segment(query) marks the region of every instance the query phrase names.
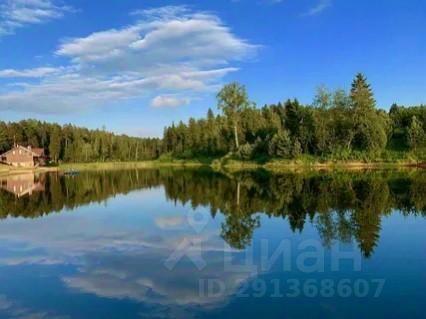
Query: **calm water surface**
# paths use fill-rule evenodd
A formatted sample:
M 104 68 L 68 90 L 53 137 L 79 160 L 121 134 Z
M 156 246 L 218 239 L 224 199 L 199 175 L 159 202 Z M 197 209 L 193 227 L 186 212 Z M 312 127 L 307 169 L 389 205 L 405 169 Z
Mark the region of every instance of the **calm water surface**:
M 426 292 L 426 171 L 388 172 L 272 174 L 263 171 L 232 174 L 217 173 L 206 169 L 190 170 L 163 169 L 98 172 L 85 172 L 73 177 L 56 174 L 35 175 L 27 174 L 0 178 L 0 318 L 260 318 L 424 318 L 424 304 Z

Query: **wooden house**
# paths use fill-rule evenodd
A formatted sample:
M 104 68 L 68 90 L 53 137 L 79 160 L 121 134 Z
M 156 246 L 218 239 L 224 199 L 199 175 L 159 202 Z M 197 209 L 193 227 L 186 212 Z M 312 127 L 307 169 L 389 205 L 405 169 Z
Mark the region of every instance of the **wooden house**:
M 45 155 L 44 148 L 33 148 L 30 146 L 25 147 L 20 145 L 16 144 L 12 149 L 0 155 L 0 161 L 5 164 L 18 167 L 33 167 L 42 166 L 46 164 L 47 157 Z

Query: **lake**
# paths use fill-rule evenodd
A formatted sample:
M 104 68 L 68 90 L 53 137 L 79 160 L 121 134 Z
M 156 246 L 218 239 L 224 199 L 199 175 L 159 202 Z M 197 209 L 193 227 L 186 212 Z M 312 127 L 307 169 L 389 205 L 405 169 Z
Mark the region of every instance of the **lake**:
M 424 318 L 423 306 L 426 296 L 426 171 L 418 170 L 395 171 L 391 170 L 348 172 L 310 172 L 273 174 L 265 171 L 217 172 L 207 169 L 165 169 L 83 172 L 73 177 L 58 173 L 14 175 L 0 178 L 0 318 L 304 318 Z

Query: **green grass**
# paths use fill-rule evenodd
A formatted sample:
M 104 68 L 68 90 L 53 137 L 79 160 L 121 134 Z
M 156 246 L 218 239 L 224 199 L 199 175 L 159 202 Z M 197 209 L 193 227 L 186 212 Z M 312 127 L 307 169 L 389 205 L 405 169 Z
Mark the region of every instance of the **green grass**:
M 252 168 L 263 168 L 269 170 L 283 170 L 312 169 L 351 169 L 374 168 L 392 168 L 412 166 L 426 163 L 426 154 L 425 150 L 418 150 L 415 152 L 410 152 L 395 150 L 387 150 L 377 153 L 353 152 L 350 154 L 332 154 L 328 156 L 318 157 L 311 155 L 302 155 L 294 159 L 282 159 L 276 158 L 265 160 L 264 159 L 242 160 L 238 159 L 234 154 L 229 154 L 222 158 L 214 160 L 211 165 L 216 168 L 225 168 L 233 170 Z
M 181 167 L 190 166 L 199 166 L 204 165 L 198 162 L 193 161 L 176 161 L 171 162 L 153 161 L 126 162 L 102 162 L 80 163 L 64 163 L 59 165 L 59 170 L 101 170 L 124 169 L 147 168 L 151 168 L 169 166 L 183 166 Z
M 155 162 L 166 163 L 189 163 L 206 165 L 210 165 L 216 158 L 212 157 L 199 156 L 191 157 L 175 157 L 170 153 L 165 153 L 160 156 Z
M 270 170 L 307 169 L 325 169 L 366 168 L 375 167 L 380 168 L 409 166 L 415 164 L 426 163 L 426 149 L 409 152 L 401 150 L 388 149 L 379 153 L 351 152 L 351 154 L 333 154 L 323 157 L 318 157 L 310 155 L 302 155 L 295 159 L 276 159 L 264 158 L 249 160 L 241 160 L 234 154 L 230 153 L 220 158 L 203 157 L 189 158 L 191 159 L 174 157 L 170 154 L 163 154 L 159 159 L 151 161 L 127 162 L 103 162 L 81 163 L 64 163 L 59 165 L 58 170 L 101 170 L 124 169 L 168 167 L 191 167 L 210 166 L 214 168 L 242 169 L 263 168 Z

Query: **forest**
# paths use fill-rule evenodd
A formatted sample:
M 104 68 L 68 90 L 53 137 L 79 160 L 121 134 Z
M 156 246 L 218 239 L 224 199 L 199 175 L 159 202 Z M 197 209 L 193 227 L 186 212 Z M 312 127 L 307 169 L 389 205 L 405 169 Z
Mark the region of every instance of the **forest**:
M 325 160 L 376 160 L 391 161 L 403 159 L 425 160 L 426 156 L 426 105 L 404 106 L 393 104 L 388 111 L 377 107 L 372 88 L 363 74 L 357 74 L 348 93 L 344 90 L 330 91 L 324 87 L 319 88 L 312 103 L 304 106 L 296 99 L 258 107 L 250 100 L 245 87 L 238 83 L 231 83 L 223 87 L 217 95 L 217 115 L 209 108 L 206 118 L 196 119 L 190 118 L 187 123 L 179 122 L 165 128 L 163 138 L 141 138 L 114 134 L 103 129 L 91 130 L 69 124 L 64 126 L 33 120 L 25 120 L 13 123 L 0 122 L 0 153 L 10 149 L 14 143 L 44 148 L 53 162 L 75 162 L 163 160 L 183 159 L 187 160 L 205 158 L 212 160 L 225 157 L 230 157 L 241 160 L 255 160 L 265 162 L 272 159 L 307 159 L 311 158 Z
M 117 161 L 135 161 L 150 160 L 158 158 L 161 154 L 161 149 L 162 141 L 158 138 L 144 138 L 132 137 L 125 135 L 119 135 L 109 132 L 104 129 L 100 130 L 90 130 L 86 128 L 77 127 L 71 124 L 62 126 L 35 120 L 25 120 L 15 123 L 10 123 L 0 122 L 0 153 L 9 150 L 14 144 L 27 145 L 44 148 L 47 154 L 53 162 L 94 162 Z
M 358 73 L 353 81 L 349 94 L 344 89 L 331 92 L 324 87 L 320 87 L 311 105 L 303 105 L 296 99 L 269 105 L 258 108 L 249 99 L 245 87 L 233 82 L 225 87 L 217 94 L 218 106 L 222 114 L 216 115 L 210 109 L 206 118 L 197 120 L 191 118 L 187 124 L 181 122 L 165 129 L 163 141 L 163 152 L 179 158 L 192 158 L 201 156 L 220 157 L 232 153 L 237 159 L 246 160 L 292 159 L 301 157 L 344 160 L 355 159 L 361 160 L 378 159 L 388 160 L 404 158 L 408 156 L 424 159 L 426 142 L 426 105 L 406 107 L 393 104 L 387 112 L 377 107 L 373 92 L 364 75 Z

